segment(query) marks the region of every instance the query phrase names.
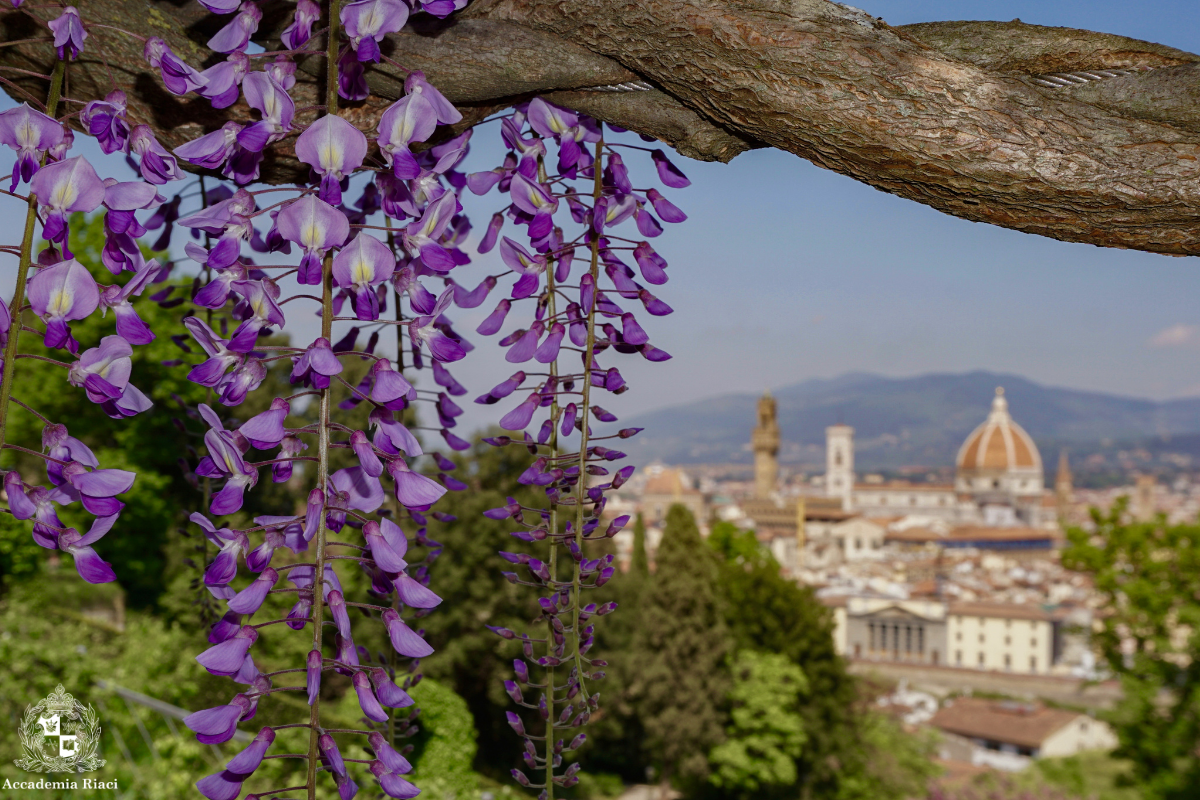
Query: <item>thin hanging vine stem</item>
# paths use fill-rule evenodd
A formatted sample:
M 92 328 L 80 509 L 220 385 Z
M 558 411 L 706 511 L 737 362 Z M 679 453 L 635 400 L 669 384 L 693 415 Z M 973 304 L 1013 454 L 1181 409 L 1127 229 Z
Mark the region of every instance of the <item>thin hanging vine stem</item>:
M 315 536 L 315 563 L 312 590 L 313 650 L 322 651 L 324 600 L 323 594 L 326 553 L 326 515 L 322 507 Z M 327 35 L 326 66 L 326 102 L 325 115 L 336 115 L 338 111 L 338 36 L 339 0 L 329 0 L 328 9 L 329 31 Z M 329 462 L 329 434 L 332 384 L 321 390 L 319 404 L 317 487 L 324 501 L 328 496 Z M 308 800 L 316 800 L 316 782 L 320 729 L 320 697 L 313 698 L 310 708 L 310 737 L 306 781 Z M 329 341 L 332 335 L 333 307 L 332 251 L 325 255 L 322 265 L 322 337 Z

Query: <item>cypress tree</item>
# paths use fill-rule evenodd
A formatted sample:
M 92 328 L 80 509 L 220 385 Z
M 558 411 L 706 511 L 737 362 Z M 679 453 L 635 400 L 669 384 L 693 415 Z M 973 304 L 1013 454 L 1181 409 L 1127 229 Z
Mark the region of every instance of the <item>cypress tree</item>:
M 637 674 L 630 689 L 646 734 L 646 747 L 661 766 L 663 778 L 694 789 L 709 775 L 708 752 L 723 739 L 724 707 L 730 679 L 726 662 L 730 646 L 719 597 L 717 556 L 703 542 L 692 514 L 684 506 L 675 504 L 668 511 L 664 533 L 656 555 L 656 568 L 642 597 L 639 623 L 632 650 L 632 663 L 637 665 Z

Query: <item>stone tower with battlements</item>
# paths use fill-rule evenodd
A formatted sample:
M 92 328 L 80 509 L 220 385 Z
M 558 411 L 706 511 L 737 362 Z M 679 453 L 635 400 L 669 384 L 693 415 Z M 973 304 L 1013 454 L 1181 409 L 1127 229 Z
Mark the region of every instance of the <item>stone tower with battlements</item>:
M 778 466 L 777 457 L 780 441 L 780 433 L 777 418 L 776 401 L 767 390 L 757 403 L 757 423 L 752 434 L 752 444 L 755 461 L 755 498 L 764 499 L 769 497 L 775 492 L 778 478 Z

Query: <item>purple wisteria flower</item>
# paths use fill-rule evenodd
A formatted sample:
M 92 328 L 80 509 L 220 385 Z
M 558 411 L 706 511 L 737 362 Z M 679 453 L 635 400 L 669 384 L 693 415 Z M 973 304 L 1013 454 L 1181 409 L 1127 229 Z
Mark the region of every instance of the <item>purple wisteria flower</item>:
M 244 299 L 238 306 L 239 310 L 244 307 L 243 320 L 231 338 L 228 345 L 229 349 L 235 352 L 249 353 L 253 348 L 260 333 L 271 326 L 282 328 L 286 323 L 283 313 L 276 301 L 278 287 L 261 280 L 254 281 L 236 281 L 231 284 L 231 288 Z
M 151 36 L 146 42 L 143 53 L 144 57 L 153 68 L 160 70 L 164 85 L 172 93 L 181 96 L 198 89 L 205 85 L 205 80 L 198 71 L 177 57 L 163 39 Z
M 415 93 L 402 98 L 385 110 L 379 121 L 377 143 L 387 164 L 392 167 L 395 177 L 402 180 L 410 180 L 420 175 L 420 167 L 410 149 L 413 142 L 425 142 L 437 127 L 437 112 L 424 93 Z
M 321 262 L 327 249 L 342 246 L 349 234 L 349 222 L 343 213 L 329 204 L 312 195 L 306 195 L 285 207 L 277 216 L 278 231 L 282 237 L 303 247 L 304 251 L 297 278 L 300 284 L 317 285 L 321 279 Z
M 409 224 L 403 236 L 406 249 L 414 259 L 419 259 L 423 265 L 437 272 L 448 272 L 456 265 L 453 257 L 437 240 L 442 236 L 453 217 L 461 208 L 454 192 L 447 192 L 428 205 L 420 219 Z
M 252 715 L 253 704 L 244 694 L 238 694 L 229 704 L 196 712 L 185 717 L 183 721 L 188 728 L 197 733 L 197 740 L 203 744 L 221 744 L 234 737 L 239 721 Z
M 303 48 L 310 38 L 313 25 L 320 17 L 320 7 L 312 0 L 298 0 L 293 20 L 284 30 L 281 34 L 281 39 L 285 47 L 292 50 Z
M 239 146 L 237 139 L 244 126 L 236 122 L 228 121 L 220 128 L 175 148 L 174 153 L 179 157 L 196 166 L 212 169 L 217 169 L 227 162 Z
M 278 81 L 267 72 L 254 72 L 245 76 L 242 82 L 242 90 L 248 105 L 261 113 L 262 119 L 244 128 L 238 135 L 238 143 L 249 152 L 260 153 L 269 144 L 283 137 L 291 129 L 295 111 L 294 102 Z
M 244 50 L 248 44 L 252 35 L 257 31 L 259 23 L 262 19 L 262 12 L 255 3 L 247 0 L 239 5 L 237 15 L 208 41 L 207 46 L 216 52 L 223 53 L 230 53 Z
M 89 213 L 101 205 L 105 196 L 105 186 L 89 162 L 81 156 L 50 164 L 37 171 L 30 183 L 31 194 L 36 198 L 46 214 L 43 230 L 43 239 L 63 244 L 64 255 L 69 255 L 65 249 L 68 234 L 67 214 L 78 212 Z
M 341 181 L 352 172 L 362 166 L 367 152 L 367 140 L 364 134 L 344 119 L 335 115 L 327 115 L 316 121 L 298 137 L 295 148 L 297 157 L 312 168 L 321 177 L 319 199 L 336 206 L 341 203 Z M 357 3 L 343 9 L 343 16 L 347 9 L 362 3 Z M 362 2 L 373 2 L 376 0 L 362 0 Z
M 225 108 L 236 102 L 239 96 L 241 82 L 249 70 L 250 62 L 245 53 L 235 50 L 225 61 L 214 65 L 200 73 L 205 83 L 196 92 L 209 100 L 213 107 L 219 109 Z
M 161 185 L 173 180 L 181 180 L 183 176 L 173 155 L 160 145 L 148 125 L 137 125 L 130 134 L 128 145 L 130 153 L 140 156 L 140 171 L 143 179 L 152 184 Z
M 350 44 L 355 50 L 359 62 L 376 62 L 380 60 L 380 52 L 378 44 L 386 34 L 398 32 L 404 27 L 409 15 L 409 6 L 399 0 L 359 0 L 341 7 L 340 17 L 344 31 L 350 39 Z
M 211 514 L 222 515 L 233 513 L 242 507 L 245 490 L 254 486 L 258 479 L 258 470 L 245 461 L 242 452 L 234 435 L 220 427 L 220 421 L 208 406 L 202 404 L 199 408 L 213 427 L 205 434 L 204 441 L 209 453 L 196 468 L 196 475 L 203 477 L 223 477 L 227 479 L 221 490 L 214 494 L 210 508 Z
M 63 126 L 55 120 L 25 104 L 0 113 L 0 142 L 17 151 L 17 162 L 13 169 L 10 191 L 15 191 L 18 182 L 28 182 L 39 169 L 39 161 L 41 154 L 61 143 L 64 133 Z
M 334 257 L 332 265 L 332 274 L 335 284 L 350 291 L 357 317 L 361 320 L 374 320 L 379 318 L 379 297 L 374 288 L 391 278 L 395 265 L 395 258 L 387 245 L 365 232 L 359 234 Z
M 409 324 L 409 333 L 415 346 L 422 345 L 426 346 L 435 360 L 442 362 L 452 362 L 465 358 L 466 352 L 461 344 L 448 336 L 435 325 L 452 300 L 453 289 L 447 288 L 439 298 L 430 314 L 416 317 Z
M 54 45 L 60 60 L 75 60 L 83 49 L 84 42 L 89 35 L 84 28 L 77 9 L 72 6 L 66 6 L 61 16 L 46 23 L 54 35 Z
M 99 307 L 100 298 L 98 286 L 86 268 L 76 260 L 71 259 L 55 265 L 41 269 L 29 280 L 28 295 L 32 311 L 46 323 L 45 346 L 54 349 L 65 347 L 72 353 L 78 353 L 78 345 L 72 337 L 68 322 L 85 319 Z
M 116 575 L 110 564 L 102 559 L 91 546 L 110 531 L 118 516 L 114 514 L 108 516 L 98 517 L 91 526 L 87 534 L 81 535 L 73 528 L 68 529 L 61 534 L 58 541 L 59 548 L 69 553 L 73 556 L 78 574 L 88 583 L 95 584 L 111 582 L 116 580 Z
M 145 345 L 157 338 L 151 329 L 146 325 L 128 299 L 140 295 L 149 283 L 160 272 L 157 260 L 150 260 L 123 287 L 114 285 L 104 287 L 100 294 L 100 304 L 102 315 L 109 309 L 113 309 L 117 334 L 131 345 Z
M 276 735 L 271 727 L 263 727 L 249 746 L 227 763 L 223 771 L 210 775 L 196 783 L 197 788 L 207 800 L 236 800 L 241 791 L 242 784 L 257 770 Z

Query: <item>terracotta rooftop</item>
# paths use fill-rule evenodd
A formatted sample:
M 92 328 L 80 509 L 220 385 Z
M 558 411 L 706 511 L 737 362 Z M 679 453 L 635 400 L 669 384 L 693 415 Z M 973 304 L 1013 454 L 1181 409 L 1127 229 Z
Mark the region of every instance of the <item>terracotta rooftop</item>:
M 1051 735 L 1076 719 L 1079 713 L 1043 707 L 1037 704 L 969 698 L 958 698 L 939 710 L 932 719 L 930 724 L 942 730 L 965 737 L 982 739 L 1031 748 L 1039 748 Z
M 1039 606 L 984 602 L 959 602 L 949 604 L 948 614 L 962 616 L 982 617 L 1006 619 L 1049 620 L 1056 618 L 1053 614 L 1044 610 Z
M 922 527 L 914 527 L 899 531 L 889 531 L 885 538 L 890 541 L 918 543 L 925 542 L 959 542 L 976 541 L 999 542 L 1036 541 L 1061 538 L 1054 531 L 1038 528 L 1023 527 L 1003 528 L 976 526 L 964 526 L 955 528 L 944 534 L 940 534 L 930 529 Z

